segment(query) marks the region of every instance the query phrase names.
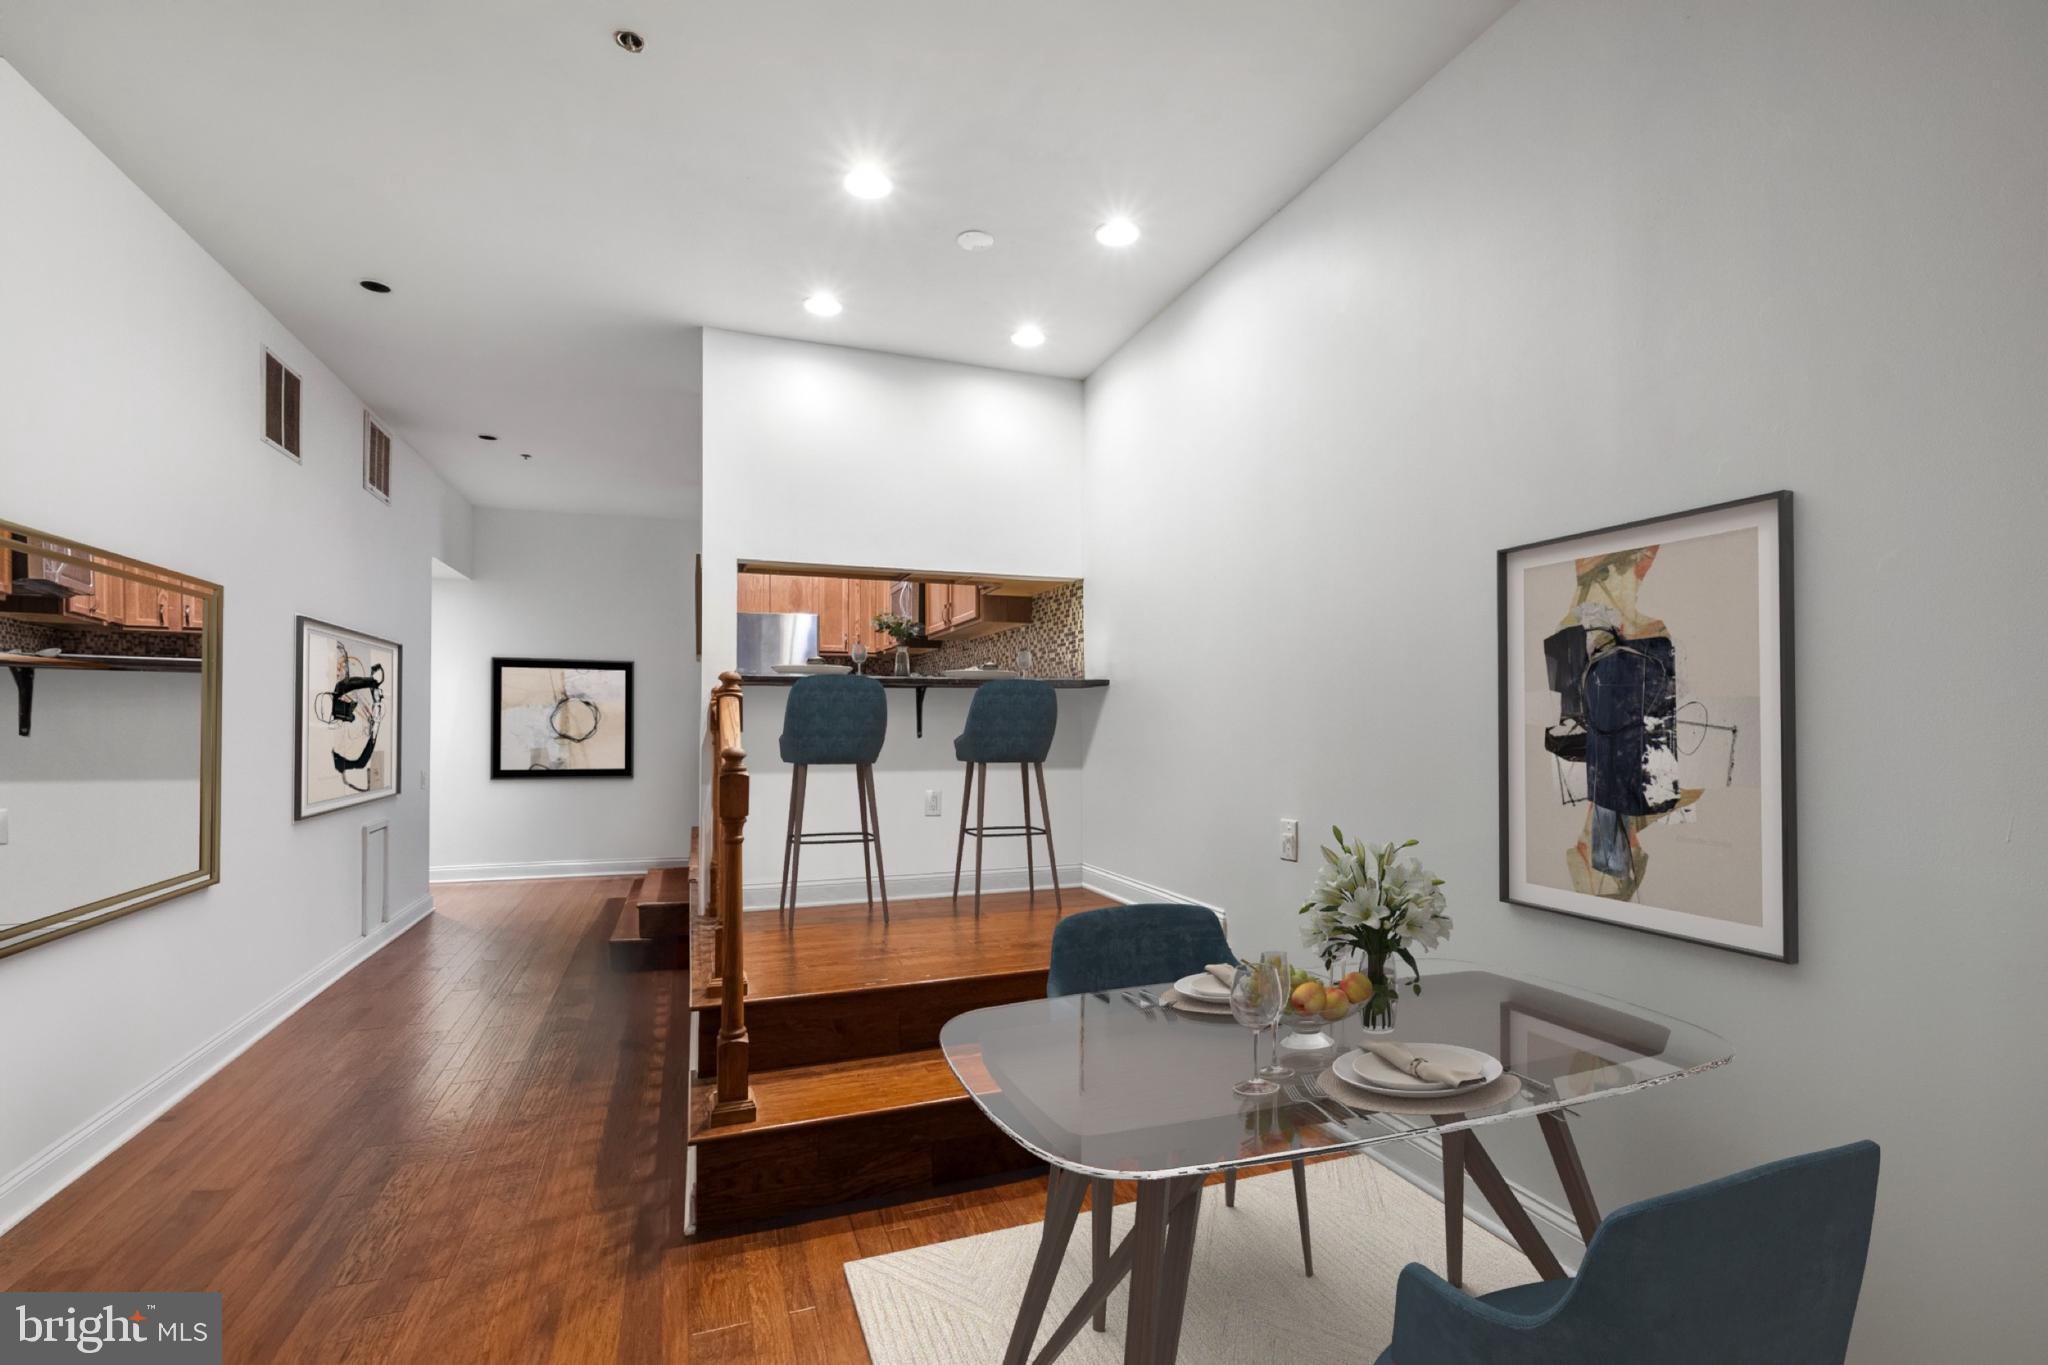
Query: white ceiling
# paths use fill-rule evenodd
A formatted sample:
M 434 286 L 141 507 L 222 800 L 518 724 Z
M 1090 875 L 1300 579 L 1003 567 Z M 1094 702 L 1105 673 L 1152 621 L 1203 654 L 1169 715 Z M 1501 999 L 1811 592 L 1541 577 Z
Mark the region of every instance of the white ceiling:
M 0 52 L 470 498 L 481 505 L 683 514 L 698 482 L 699 327 L 706 325 L 1075 377 L 1083 376 L 1479 34 L 1512 0 L 658 0 L 179 0 L 11 0 L 0 13 Z M 838 186 L 847 165 L 868 157 L 886 165 L 898 188 L 886 201 L 857 201 Z M 1098 246 L 1092 229 L 1115 211 L 1136 217 L 1145 237 L 1122 252 Z M 826 322 L 799 308 L 820 287 L 838 292 L 846 311 Z M 1050 335 L 1037 352 L 1012 347 L 1008 333 L 1028 318 Z M 996 234 L 993 250 L 968 255 L 953 240 L 970 226 Z M 642 32 L 648 50 L 628 56 L 609 37 L 617 26 Z M 358 289 L 365 275 L 393 285 L 388 297 Z

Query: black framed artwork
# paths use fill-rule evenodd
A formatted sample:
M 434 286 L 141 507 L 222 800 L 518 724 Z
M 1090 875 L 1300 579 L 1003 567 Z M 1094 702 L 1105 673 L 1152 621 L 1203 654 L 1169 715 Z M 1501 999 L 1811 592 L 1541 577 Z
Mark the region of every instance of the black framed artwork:
M 396 643 L 300 615 L 297 619 L 297 640 L 294 820 L 298 820 L 398 795 L 401 786 L 400 727 L 402 647 Z
M 1514 547 L 1498 552 L 1500 895 L 1510 902 L 1788 962 L 1797 960 L 1791 493 L 1780 492 Z
M 492 659 L 492 779 L 632 777 L 633 770 L 633 663 L 523 658 Z

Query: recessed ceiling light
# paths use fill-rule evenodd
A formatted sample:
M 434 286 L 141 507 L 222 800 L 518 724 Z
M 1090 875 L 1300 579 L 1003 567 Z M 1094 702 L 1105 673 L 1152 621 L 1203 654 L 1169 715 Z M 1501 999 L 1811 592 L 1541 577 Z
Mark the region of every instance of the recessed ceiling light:
M 842 303 L 830 292 L 819 292 L 808 297 L 803 302 L 804 309 L 816 317 L 826 318 L 835 316 L 842 312 Z
M 893 191 L 893 182 L 881 168 L 872 164 L 864 164 L 855 167 L 848 172 L 841 183 L 848 192 L 858 198 L 873 200 L 887 197 Z
M 535 457 L 530 453 L 522 452 L 519 458 L 523 461 L 530 461 Z
M 976 228 L 960 232 L 956 238 L 957 245 L 964 251 L 975 252 L 987 250 L 995 244 L 995 237 L 990 233 Z
M 1011 335 L 1012 344 L 1022 348 L 1035 348 L 1042 345 L 1046 339 L 1046 333 L 1036 324 L 1027 323 L 1018 327 Z
M 1110 247 L 1122 247 L 1130 245 L 1138 240 L 1141 234 L 1136 224 L 1128 218 L 1119 216 L 1106 221 L 1097 228 L 1095 238 L 1100 244 Z
M 645 41 L 638 33 L 622 29 L 614 32 L 613 36 L 616 44 L 627 53 L 638 54 L 645 49 Z
M 366 291 L 378 294 L 387 294 L 392 292 L 389 285 L 375 279 L 363 279 L 359 281 L 360 287 Z
M 478 434 L 478 440 L 494 442 L 499 439 L 496 435 L 490 434 Z

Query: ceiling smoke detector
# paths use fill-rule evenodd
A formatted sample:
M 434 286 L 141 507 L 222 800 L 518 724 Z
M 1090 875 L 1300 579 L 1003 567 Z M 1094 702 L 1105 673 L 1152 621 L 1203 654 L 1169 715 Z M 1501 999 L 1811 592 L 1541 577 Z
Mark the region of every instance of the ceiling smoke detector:
M 638 54 L 645 49 L 645 40 L 635 31 L 622 29 L 614 32 L 613 37 L 616 44 L 627 53 Z
M 995 237 L 987 231 L 976 229 L 961 231 L 956 238 L 957 245 L 964 251 L 973 252 L 985 251 L 995 244 Z

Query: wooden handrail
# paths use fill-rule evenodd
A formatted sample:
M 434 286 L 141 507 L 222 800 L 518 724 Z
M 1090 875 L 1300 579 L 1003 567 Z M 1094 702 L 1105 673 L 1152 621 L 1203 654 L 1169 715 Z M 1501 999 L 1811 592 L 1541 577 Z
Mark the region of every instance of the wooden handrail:
M 708 1120 L 713 1123 L 751 1120 L 757 1111 L 750 1086 L 746 1021 L 743 910 L 743 839 L 750 798 L 744 746 L 741 680 L 736 672 L 723 672 L 712 692 L 707 723 L 707 741 L 713 766 L 711 789 L 712 817 L 709 899 L 718 927 L 716 947 L 720 1018 L 716 1063 L 716 1098 Z

